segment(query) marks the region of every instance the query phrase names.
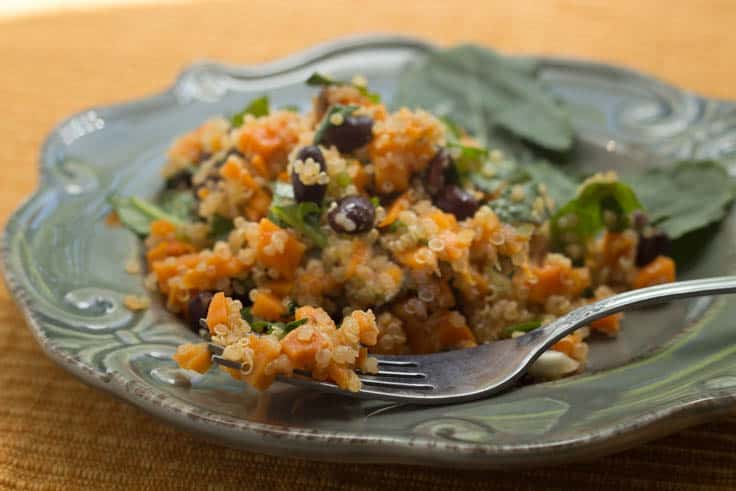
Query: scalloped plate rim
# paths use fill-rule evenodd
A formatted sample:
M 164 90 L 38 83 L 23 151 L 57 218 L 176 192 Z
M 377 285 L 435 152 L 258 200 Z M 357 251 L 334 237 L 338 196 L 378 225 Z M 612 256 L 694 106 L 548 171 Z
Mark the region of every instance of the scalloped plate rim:
M 90 107 L 75 113 L 56 124 L 42 143 L 39 159 L 40 178 L 37 187 L 10 215 L 3 231 L 0 267 L 8 290 L 42 349 L 53 361 L 80 380 L 113 395 L 181 428 L 212 438 L 214 434 L 224 438 L 219 443 L 275 455 L 286 454 L 316 460 L 382 463 L 433 464 L 457 467 L 499 467 L 559 463 L 608 454 L 718 417 L 736 408 L 736 388 L 721 390 L 716 394 L 677 401 L 657 411 L 556 443 L 524 444 L 457 443 L 422 436 L 398 437 L 373 436 L 359 433 L 312 430 L 267 424 L 209 413 L 137 381 L 128 379 L 113 371 L 102 372 L 82 362 L 49 339 L 42 330 L 33 310 L 33 297 L 20 283 L 10 263 L 10 239 L 23 211 L 50 189 L 48 172 L 50 146 L 65 125 L 92 111 L 114 112 L 170 96 L 175 98 L 177 89 L 186 77 L 198 71 L 214 71 L 240 77 L 265 77 L 348 50 L 393 44 L 430 50 L 437 46 L 418 38 L 386 34 L 368 34 L 335 39 L 266 63 L 241 66 L 207 60 L 195 62 L 184 68 L 168 88 L 158 93 L 125 102 Z M 631 68 L 579 58 L 529 55 L 521 55 L 548 63 L 625 73 L 684 94 L 694 95 L 705 101 L 732 103 L 727 100 L 703 97 Z M 316 445 L 319 441 L 329 445 L 321 451 Z M 340 450 L 348 450 L 349 454 L 339 454 Z

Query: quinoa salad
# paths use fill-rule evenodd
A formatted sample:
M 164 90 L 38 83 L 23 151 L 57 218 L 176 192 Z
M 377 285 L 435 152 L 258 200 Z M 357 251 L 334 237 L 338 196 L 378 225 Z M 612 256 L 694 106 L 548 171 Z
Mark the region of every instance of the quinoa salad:
M 111 197 L 114 219 L 143 236 L 146 265 L 126 264 L 128 272 L 143 274 L 147 288 L 159 293 L 168 310 L 180 316 L 204 341 L 178 346 L 174 358 L 180 367 L 203 373 L 211 368 L 212 344 L 229 364 L 218 368 L 258 389 L 266 389 L 277 377 L 304 374 L 354 392 L 362 386 L 356 372 L 371 373 L 378 369 L 373 354 L 412 355 L 467 348 L 529 332 L 580 306 L 622 291 L 675 281 L 675 262 L 667 253 L 671 237 L 653 222 L 634 190 L 611 171 L 589 175 L 574 184 L 562 200 L 558 181 L 528 165 L 470 133 L 462 120 L 437 115 L 422 108 L 387 107 L 360 76 L 344 82 L 316 73 L 307 82 L 316 87 L 311 108 L 302 114 L 291 107 L 272 109 L 266 96 L 253 100 L 241 112 L 211 119 L 172 142 L 163 171 L 166 184 L 156 203 L 133 197 Z M 558 342 L 530 371 L 536 379 L 552 379 L 578 372 L 586 365 L 589 337 L 618 335 L 622 313 L 595 321 Z M 125 304 L 134 309 L 147 308 L 147 298 L 132 298 Z

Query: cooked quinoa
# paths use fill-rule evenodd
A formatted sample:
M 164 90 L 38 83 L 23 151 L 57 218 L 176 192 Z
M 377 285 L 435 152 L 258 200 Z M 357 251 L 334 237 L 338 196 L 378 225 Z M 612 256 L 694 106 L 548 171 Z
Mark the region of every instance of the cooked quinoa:
M 416 354 L 471 347 L 505 337 L 514 337 L 592 301 L 624 290 L 674 279 L 674 263 L 663 255 L 640 267 L 635 264 L 639 234 L 630 220 L 621 228 L 618 215 L 605 215 L 608 230 L 588 241 L 575 241 L 576 215 L 562 216 L 555 223 L 563 243 L 553 241 L 548 210 L 555 206 L 542 183 L 531 185 L 503 180 L 509 160 L 498 150 L 481 148 L 469 134 L 451 134 L 446 122 L 425 111 L 403 108 L 393 112 L 366 95 L 364 80 L 328 85 L 319 92 L 308 115 L 280 109 L 264 115 L 244 114 L 241 125 L 216 117 L 172 143 L 163 172 L 169 187 L 190 194 L 196 205 L 193 219 L 181 224 L 164 219 L 153 222 L 145 242 L 148 273 L 146 284 L 163 295 L 167 309 L 186 318 L 196 331 L 205 318 L 208 340 L 224 349 L 221 356 L 242 368 L 220 368 L 262 390 L 277 377 L 298 370 L 356 392 L 361 386 L 355 371 L 375 372 L 376 361 L 370 354 Z M 554 345 L 555 353 L 531 370 L 538 378 L 554 378 L 582 369 L 587 357 L 586 337 L 593 331 L 615 336 L 620 327 L 620 313 L 592 323 Z M 210 367 L 210 352 L 206 343 L 181 345 L 174 357 L 182 367 L 202 371 Z M 478 174 L 495 184 L 492 190 L 464 177 L 461 163 L 480 151 L 483 155 Z M 526 219 L 508 219 L 497 205 L 503 201 L 510 210 L 529 204 Z M 591 177 L 592 182 L 616 182 L 615 173 Z M 130 299 L 130 308 L 146 308 Z

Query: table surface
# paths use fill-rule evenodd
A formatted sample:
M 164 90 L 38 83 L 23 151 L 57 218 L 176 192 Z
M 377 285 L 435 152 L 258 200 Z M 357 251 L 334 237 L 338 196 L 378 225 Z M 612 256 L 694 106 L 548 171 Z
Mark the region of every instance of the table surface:
M 165 88 L 184 65 L 204 57 L 242 64 L 265 61 L 341 35 L 364 32 L 404 32 L 448 44 L 466 39 L 516 53 L 543 53 L 584 57 L 631 66 L 706 95 L 735 99 L 736 2 L 732 1 L 554 0 L 456 0 L 452 2 L 376 0 L 360 2 L 250 0 L 246 2 L 215 2 L 75 12 L 0 21 L 0 60 L 4 63 L 0 80 L 0 225 L 35 187 L 38 149 L 46 133 L 62 118 L 85 107 L 136 98 Z M 591 486 L 631 489 L 733 489 L 736 485 L 736 417 L 721 419 L 613 456 L 568 466 L 511 472 L 474 471 L 456 472 L 431 468 L 372 465 L 337 465 L 253 454 L 204 443 L 149 416 L 139 410 L 82 384 L 49 361 L 36 345 L 5 288 L 0 286 L 0 453 L 0 488 L 92 489 L 123 488 L 233 487 L 267 489 L 293 487 L 338 489 L 401 486 L 406 489 L 488 489 L 563 488 Z

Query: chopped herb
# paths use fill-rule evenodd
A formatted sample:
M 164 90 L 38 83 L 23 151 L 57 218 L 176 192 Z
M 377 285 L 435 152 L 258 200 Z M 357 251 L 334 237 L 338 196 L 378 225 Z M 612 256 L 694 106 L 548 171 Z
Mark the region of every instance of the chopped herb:
M 509 326 L 503 329 L 503 336 L 511 336 L 515 332 L 529 332 L 538 328 L 541 326 L 541 320 L 533 320 Z
M 210 237 L 217 241 L 222 240 L 226 240 L 231 232 L 234 228 L 233 220 L 218 214 L 215 214 L 212 218 L 210 225 Z
M 406 229 L 406 224 L 399 220 L 397 220 L 392 223 L 386 227 L 386 231 L 390 233 L 393 233 Z
M 370 198 L 370 202 L 374 205 L 372 206 L 376 207 L 380 206 L 380 201 L 378 197 L 377 196 L 373 196 Z
M 308 238 L 316 245 L 321 248 L 325 247 L 328 239 L 320 227 L 320 222 L 322 211 L 320 207 L 316 203 L 310 202 L 301 202 L 303 203 L 285 204 L 272 204 L 269 213 L 269 218 L 281 225 L 289 226 L 301 233 Z
M 342 172 L 336 176 L 336 182 L 339 186 L 344 188 L 345 187 L 349 186 L 352 182 L 352 180 L 350 176 L 347 172 Z
M 251 101 L 243 110 L 231 116 L 230 122 L 233 127 L 238 127 L 242 126 L 246 115 L 251 115 L 257 117 L 268 115 L 270 111 L 269 100 L 268 96 L 264 95 Z
M 287 333 L 300 326 L 307 323 L 308 319 L 307 318 L 303 318 L 303 319 L 296 320 L 289 322 L 285 324 L 285 333 Z
M 185 224 L 181 219 L 167 212 L 161 208 L 141 198 L 135 197 L 124 197 L 112 195 L 107 199 L 118 216 L 122 224 L 135 233 L 141 236 L 147 236 L 150 232 L 150 224 L 155 220 L 165 220 L 181 228 Z
M 281 322 L 279 321 L 273 322 L 254 317 L 249 307 L 241 309 L 241 317 L 247 321 L 253 331 L 259 334 L 273 334 L 281 338 L 296 328 L 308 322 L 307 318 L 286 322 Z
M 325 131 L 329 128 L 333 126 L 332 119 L 333 116 L 338 114 L 345 118 L 349 116 L 360 107 L 353 105 L 348 105 L 346 106 L 338 104 L 332 106 L 322 120 L 314 135 L 314 144 L 316 145 L 321 143 L 324 136 Z
M 371 91 L 365 86 L 356 84 L 350 81 L 337 80 L 325 75 L 315 72 L 306 80 L 306 84 L 310 86 L 320 86 L 324 87 L 334 85 L 351 86 L 358 90 L 362 95 L 366 97 L 374 103 L 380 103 L 381 99 L 380 94 Z

